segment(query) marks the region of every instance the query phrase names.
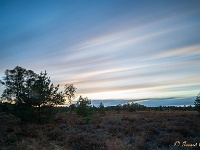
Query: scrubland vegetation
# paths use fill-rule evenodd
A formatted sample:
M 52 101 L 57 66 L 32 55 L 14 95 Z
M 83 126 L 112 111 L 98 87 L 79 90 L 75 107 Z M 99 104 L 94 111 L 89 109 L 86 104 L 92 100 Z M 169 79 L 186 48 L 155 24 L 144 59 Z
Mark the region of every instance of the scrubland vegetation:
M 44 149 L 58 149 L 62 150 L 67 149 L 75 150 L 86 149 L 106 149 L 110 150 L 127 149 L 180 149 L 198 149 L 198 147 L 173 146 L 176 141 L 191 143 L 200 143 L 200 120 L 196 111 L 134 111 L 136 112 L 122 111 L 118 112 L 113 110 L 105 112 L 105 116 L 95 112 L 91 117 L 85 117 L 77 115 L 75 112 L 70 113 L 63 110 L 57 113 L 52 121 L 48 123 L 39 124 L 33 123 L 22 123 L 17 117 L 5 113 L 1 113 L 0 120 L 1 120 L 0 129 L 0 141 L 1 149 L 16 149 L 27 150 L 31 149 L 35 150 Z

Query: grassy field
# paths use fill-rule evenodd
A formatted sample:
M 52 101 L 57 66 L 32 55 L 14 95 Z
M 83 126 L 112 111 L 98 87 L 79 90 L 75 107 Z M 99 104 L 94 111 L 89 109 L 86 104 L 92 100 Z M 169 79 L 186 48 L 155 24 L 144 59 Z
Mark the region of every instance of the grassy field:
M 0 116 L 0 149 L 21 150 L 62 150 L 68 149 L 71 150 L 79 150 L 92 149 L 96 150 L 100 149 L 117 150 L 122 150 L 143 149 L 147 150 L 164 149 L 200 149 L 200 119 L 197 112 L 193 111 L 141 111 L 131 112 L 123 111 L 119 112 L 113 111 L 107 111 L 106 115 L 102 116 L 97 113 L 91 117 L 81 117 L 72 112 L 71 114 L 68 112 L 59 113 L 52 122 L 52 123 L 40 125 L 36 124 L 23 124 L 16 118 L 14 116 L 2 114 Z

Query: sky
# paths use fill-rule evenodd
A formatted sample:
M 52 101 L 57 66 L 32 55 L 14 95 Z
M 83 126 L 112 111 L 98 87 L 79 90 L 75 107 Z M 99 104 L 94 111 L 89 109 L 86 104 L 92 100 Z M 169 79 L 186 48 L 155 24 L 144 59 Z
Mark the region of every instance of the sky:
M 73 84 L 77 89 L 76 94 L 78 98 L 81 95 L 97 102 L 102 101 L 107 105 L 114 105 L 131 101 L 137 102 L 148 106 L 169 105 L 193 105 L 195 97 L 200 91 L 200 0 L 153 0 L 149 1 L 143 0 L 70 0 L 0 0 L 0 78 L 2 78 L 6 69 L 13 69 L 17 66 L 32 70 L 37 73 L 46 70 L 51 79 L 54 84 L 59 84 L 62 91 L 65 84 Z M 0 95 L 3 91 L 4 87 L 0 86 Z

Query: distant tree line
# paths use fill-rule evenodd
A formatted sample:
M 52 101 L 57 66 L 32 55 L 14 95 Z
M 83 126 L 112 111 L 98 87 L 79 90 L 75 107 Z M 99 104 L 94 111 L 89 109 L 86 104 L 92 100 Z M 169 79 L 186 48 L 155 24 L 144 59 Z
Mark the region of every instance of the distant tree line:
M 105 108 L 108 111 L 113 111 L 111 110 L 120 111 L 127 111 L 131 112 L 140 111 L 177 111 L 175 110 L 180 111 L 193 111 L 197 110 L 196 107 L 190 106 L 192 105 L 186 106 L 162 106 L 148 107 L 137 103 L 131 102 L 133 103 L 128 104 L 113 106 L 109 106 Z

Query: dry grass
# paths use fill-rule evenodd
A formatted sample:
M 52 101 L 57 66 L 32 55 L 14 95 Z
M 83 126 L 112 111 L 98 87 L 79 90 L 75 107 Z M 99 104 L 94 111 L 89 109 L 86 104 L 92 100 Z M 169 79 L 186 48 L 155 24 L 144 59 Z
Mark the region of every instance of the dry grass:
M 174 142 L 177 141 L 192 143 L 200 142 L 200 120 L 196 112 L 173 111 L 166 111 L 160 112 L 152 111 L 124 112 L 117 113 L 113 111 L 109 111 L 103 116 L 96 114 L 91 118 L 91 122 L 89 124 L 85 124 L 84 118 L 78 116 L 74 113 L 61 113 L 57 115 L 54 121 L 50 124 L 46 124 L 42 125 L 34 124 L 20 125 L 17 121 L 10 123 L 12 119 L 6 118 L 1 116 L 1 122 L 4 120 L 1 124 L 0 135 L 0 141 L 1 149 L 37 150 L 48 149 L 63 150 L 67 149 L 72 150 L 87 149 L 91 150 L 96 149 L 120 150 L 145 149 L 191 149 L 193 148 L 178 147 L 180 148 L 174 147 Z M 199 146 L 194 148 L 200 148 Z

